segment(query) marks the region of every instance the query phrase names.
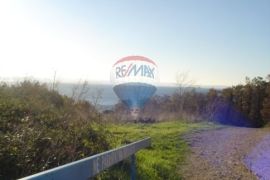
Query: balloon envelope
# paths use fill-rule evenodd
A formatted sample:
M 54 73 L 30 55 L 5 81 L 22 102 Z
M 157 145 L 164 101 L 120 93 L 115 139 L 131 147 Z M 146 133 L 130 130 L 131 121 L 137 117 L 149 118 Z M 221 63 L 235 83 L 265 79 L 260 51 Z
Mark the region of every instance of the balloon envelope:
M 128 56 L 119 60 L 113 65 L 111 73 L 111 80 L 114 85 L 114 91 L 121 101 L 125 104 L 131 109 L 131 114 L 136 109 L 135 116 L 141 107 L 142 108 L 150 97 L 155 93 L 156 89 L 155 85 L 159 79 L 158 74 L 158 70 L 157 66 L 154 61 L 148 58 L 141 56 Z

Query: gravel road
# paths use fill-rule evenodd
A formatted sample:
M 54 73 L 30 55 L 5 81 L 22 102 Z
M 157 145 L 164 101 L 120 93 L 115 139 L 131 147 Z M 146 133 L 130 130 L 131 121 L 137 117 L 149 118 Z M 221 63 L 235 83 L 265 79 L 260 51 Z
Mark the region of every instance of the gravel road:
M 245 180 L 260 179 L 268 179 L 269 175 L 267 176 L 266 172 L 268 172 L 270 167 L 270 163 L 267 159 L 263 165 L 257 160 L 262 159 L 267 156 L 262 152 L 269 152 L 270 146 L 270 138 L 266 140 L 264 139 L 270 135 L 270 129 L 241 128 L 239 127 L 227 127 L 222 129 L 211 130 L 185 135 L 184 138 L 187 141 L 191 148 L 191 153 L 179 172 L 184 179 L 208 180 L 225 179 L 241 179 Z M 255 167 L 255 162 L 261 166 L 268 164 L 269 168 L 265 168 L 265 172 L 258 172 Z

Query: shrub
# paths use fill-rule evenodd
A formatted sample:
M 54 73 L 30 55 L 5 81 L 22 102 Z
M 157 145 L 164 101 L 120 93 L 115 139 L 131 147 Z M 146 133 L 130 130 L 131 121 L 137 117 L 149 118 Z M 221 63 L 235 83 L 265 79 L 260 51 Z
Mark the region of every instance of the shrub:
M 49 90 L 46 85 L 31 81 L 25 81 L 18 84 L 9 86 L 3 82 L 0 87 L 0 175 L 0 179 L 13 179 L 29 175 L 73 161 L 104 151 L 110 148 L 109 144 L 106 139 L 106 132 L 98 122 L 98 113 L 95 109 L 89 102 L 81 101 L 75 101 L 68 97 L 60 95 L 58 92 Z

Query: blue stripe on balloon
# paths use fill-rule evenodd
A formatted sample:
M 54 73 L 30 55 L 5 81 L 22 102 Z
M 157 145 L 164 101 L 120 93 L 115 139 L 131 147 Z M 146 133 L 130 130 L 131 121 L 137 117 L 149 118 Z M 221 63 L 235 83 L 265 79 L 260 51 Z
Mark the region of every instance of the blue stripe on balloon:
M 152 85 L 144 83 L 123 83 L 125 84 L 121 84 L 114 86 L 113 90 L 123 103 L 127 105 L 130 108 L 142 108 L 149 99 L 155 92 L 156 91 L 156 87 Z

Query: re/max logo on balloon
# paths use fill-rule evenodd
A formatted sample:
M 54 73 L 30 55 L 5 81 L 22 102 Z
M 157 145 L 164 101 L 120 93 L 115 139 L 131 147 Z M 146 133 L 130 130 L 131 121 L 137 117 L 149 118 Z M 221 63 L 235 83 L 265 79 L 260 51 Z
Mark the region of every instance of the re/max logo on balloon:
M 131 64 L 127 65 L 124 65 L 116 67 L 116 78 L 121 78 L 133 76 L 140 76 L 144 77 L 153 78 L 154 80 L 154 74 L 155 68 L 148 65 L 142 65 Z

